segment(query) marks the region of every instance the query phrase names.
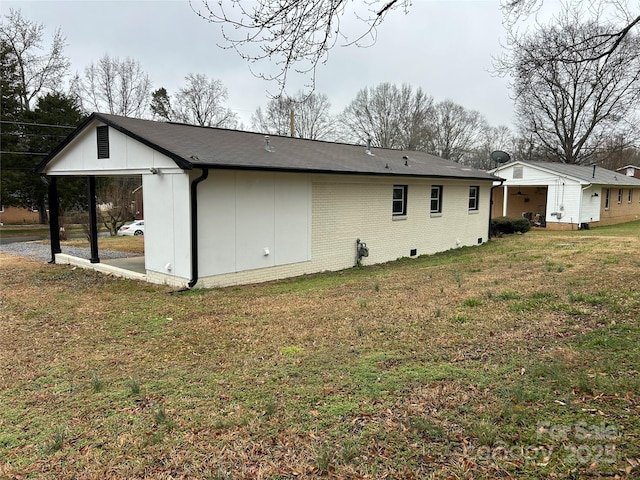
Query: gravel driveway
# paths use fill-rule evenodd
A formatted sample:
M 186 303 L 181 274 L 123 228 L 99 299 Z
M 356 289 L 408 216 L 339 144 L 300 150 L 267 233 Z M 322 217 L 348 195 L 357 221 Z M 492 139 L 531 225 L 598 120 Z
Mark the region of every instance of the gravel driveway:
M 6 253 L 10 255 L 36 259 L 48 262 L 51 258 L 51 250 L 50 245 L 33 242 L 16 242 L 4 245 L 0 245 L 0 252 Z M 91 249 L 87 247 L 63 246 L 61 247 L 62 253 L 81 258 L 87 259 L 91 258 Z M 123 258 L 135 256 L 140 256 L 124 252 L 104 250 L 100 250 L 99 255 L 101 259 L 119 258 Z

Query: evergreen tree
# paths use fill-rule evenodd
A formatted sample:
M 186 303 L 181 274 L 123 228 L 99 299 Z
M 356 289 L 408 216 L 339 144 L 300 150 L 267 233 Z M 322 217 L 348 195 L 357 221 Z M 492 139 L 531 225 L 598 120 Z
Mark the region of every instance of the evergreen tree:
M 20 102 L 20 89 L 17 62 L 9 47 L 4 41 L 0 41 L 0 117 L 2 121 L 0 125 L 0 143 L 2 151 L 2 161 L 0 165 L 0 201 L 3 205 L 12 206 L 21 205 L 21 201 L 16 194 L 13 185 L 19 183 L 26 163 L 21 161 L 21 155 L 16 153 L 23 149 L 24 137 L 21 126 L 22 116 L 22 110 Z
M 39 98 L 34 112 L 24 112 L 28 123 L 34 124 L 25 127 L 30 152 L 49 154 L 57 145 L 63 141 L 72 130 L 70 127 L 75 127 L 83 120 L 84 116 L 76 99 L 61 93 L 52 93 Z M 70 210 L 77 210 L 85 207 L 87 202 L 86 195 L 86 179 L 82 177 L 60 177 L 58 181 L 58 189 L 60 205 L 60 213 Z M 31 180 L 34 184 L 34 190 L 40 192 L 42 186 L 46 195 L 46 185 L 36 178 Z M 42 155 L 34 156 L 33 169 L 44 158 Z M 40 201 L 40 194 L 37 195 L 38 201 Z

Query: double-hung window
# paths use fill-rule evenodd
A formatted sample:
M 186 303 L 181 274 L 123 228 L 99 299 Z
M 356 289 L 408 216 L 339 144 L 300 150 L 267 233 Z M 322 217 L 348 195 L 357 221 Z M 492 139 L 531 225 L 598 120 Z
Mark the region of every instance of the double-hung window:
M 633 197 L 633 189 L 629 188 L 628 193 L 628 203 L 632 203 Z
M 623 193 L 623 189 L 621 188 L 619 189 L 618 190 L 618 202 L 619 204 L 622 203 Z
M 443 187 L 440 185 L 432 185 L 431 190 L 430 213 L 442 213 L 442 199 Z
M 479 193 L 480 187 L 478 186 L 470 186 L 469 191 L 469 210 L 472 211 L 477 211 L 479 208 Z
M 610 207 L 610 202 L 611 190 L 612 189 L 608 188 L 606 189 L 605 190 L 605 209 L 607 209 L 607 211 Z
M 395 216 L 403 216 L 407 214 L 407 201 L 408 185 L 394 185 L 393 188 L 392 213 Z

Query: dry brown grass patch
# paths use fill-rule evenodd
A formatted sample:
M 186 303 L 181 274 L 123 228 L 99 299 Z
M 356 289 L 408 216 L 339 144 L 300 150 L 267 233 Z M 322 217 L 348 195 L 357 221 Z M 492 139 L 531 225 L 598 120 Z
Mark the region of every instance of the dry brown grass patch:
M 625 338 L 635 334 L 640 315 L 638 238 L 576 237 L 545 232 L 499 239 L 486 246 L 379 266 L 252 286 L 177 293 L 165 287 L 120 280 L 77 269 L 0 255 L 0 278 L 3 283 L 0 339 L 0 475 L 45 478 L 461 478 L 568 478 L 594 470 L 582 465 L 568 466 L 556 457 L 544 465 L 484 462 L 472 453 L 486 445 L 526 446 L 536 442 L 536 422 L 550 418 L 563 424 L 609 419 L 621 428 L 615 465 L 598 465 L 596 472 L 623 476 L 626 459 L 640 456 L 630 441 L 640 430 L 636 416 L 637 395 L 628 372 L 639 370 L 637 354 L 626 349 Z M 48 448 L 62 431 L 61 449 Z

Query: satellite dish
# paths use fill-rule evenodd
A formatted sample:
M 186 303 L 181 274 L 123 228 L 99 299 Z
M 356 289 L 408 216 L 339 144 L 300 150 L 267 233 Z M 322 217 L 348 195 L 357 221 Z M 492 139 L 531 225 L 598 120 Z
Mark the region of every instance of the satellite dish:
M 493 151 L 490 155 L 491 160 L 496 163 L 496 165 L 509 162 L 510 160 L 510 155 L 507 153 L 503 151 L 497 150 L 498 151 Z

